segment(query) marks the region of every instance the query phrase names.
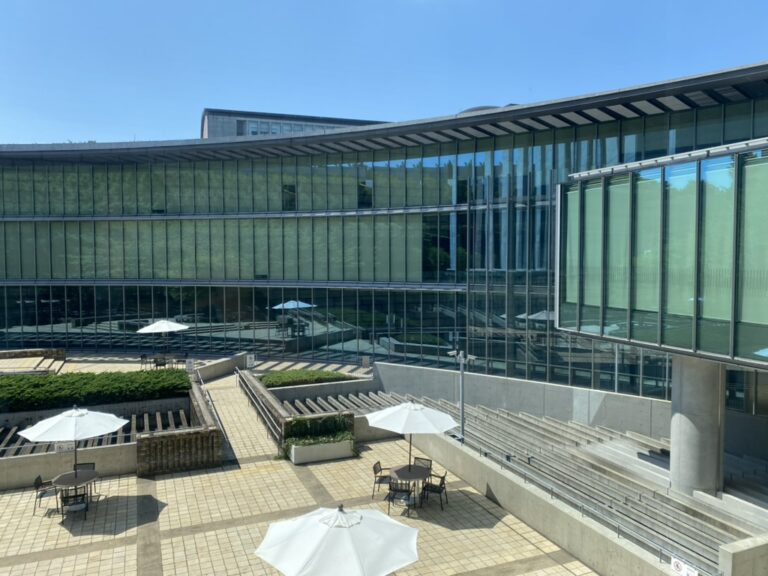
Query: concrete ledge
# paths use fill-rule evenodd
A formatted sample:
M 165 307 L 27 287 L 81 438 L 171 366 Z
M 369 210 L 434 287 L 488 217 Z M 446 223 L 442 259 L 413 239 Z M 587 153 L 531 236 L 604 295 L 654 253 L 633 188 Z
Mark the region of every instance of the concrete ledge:
M 358 379 L 333 382 L 279 387 L 267 388 L 278 400 L 283 401 L 303 400 L 307 398 L 315 399 L 318 395 L 322 397 L 343 394 L 341 395 L 374 392 L 380 391 L 381 387 L 371 379 Z
M 354 456 L 354 446 L 352 440 L 345 440 L 340 442 L 308 445 L 304 446 L 300 445 L 291 445 L 290 456 L 291 461 L 294 465 L 350 458 Z
M 200 379 L 204 382 L 218 378 L 222 376 L 234 374 L 235 368 L 245 369 L 247 352 L 241 352 L 230 357 L 209 363 L 197 369 Z
M 720 546 L 719 555 L 719 567 L 724 576 L 765 576 L 768 572 L 768 534 L 744 539 Z
M 16 489 L 32 486 L 36 476 L 40 474 L 45 481 L 65 472 L 72 470 L 74 462 L 74 451 L 59 453 L 46 453 L 4 458 L 0 459 L 0 490 Z M 78 462 L 94 462 L 100 476 L 109 476 L 135 473 L 137 468 L 137 453 L 136 442 L 117 445 L 81 449 L 77 451 Z
M 510 472 L 492 464 L 477 454 L 442 435 L 414 435 L 413 444 L 477 490 L 580 560 L 602 576 L 668 576 L 670 572 L 669 565 L 658 561 L 657 557 L 626 540 L 618 538 L 614 532 L 592 520 L 582 516 L 575 510 L 521 479 Z

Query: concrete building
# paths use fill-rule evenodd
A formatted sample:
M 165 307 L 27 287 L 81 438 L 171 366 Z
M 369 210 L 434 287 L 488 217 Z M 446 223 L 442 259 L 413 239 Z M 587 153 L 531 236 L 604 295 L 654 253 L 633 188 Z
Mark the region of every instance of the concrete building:
M 276 137 L 285 135 L 292 137 L 325 132 L 342 129 L 349 127 L 381 123 L 377 121 L 358 120 L 301 115 L 294 115 L 205 108 L 202 115 L 200 138 L 228 138 L 238 136 L 249 136 Z

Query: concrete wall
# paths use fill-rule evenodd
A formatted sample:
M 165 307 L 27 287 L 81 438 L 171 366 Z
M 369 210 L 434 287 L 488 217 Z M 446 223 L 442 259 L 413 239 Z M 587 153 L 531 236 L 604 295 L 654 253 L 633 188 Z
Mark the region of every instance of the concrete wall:
M 720 546 L 719 557 L 719 567 L 724 576 L 763 576 L 768 575 L 768 534 L 745 539 Z
M 0 490 L 14 489 L 32 486 L 36 476 L 41 475 L 44 480 L 51 479 L 60 474 L 72 470 L 74 462 L 74 452 L 36 454 L 14 457 L 0 458 Z M 77 451 L 78 462 L 94 462 L 100 476 L 109 476 L 135 473 L 137 469 L 137 451 L 135 442 L 125 444 L 81 449 Z
M 85 406 L 81 406 L 89 410 L 105 412 L 128 418 L 133 414 L 137 414 L 172 411 L 183 410 L 190 416 L 190 401 L 189 396 L 154 400 Z M 9 427 L 20 426 L 28 427 L 46 418 L 59 414 L 65 410 L 60 408 L 49 410 L 10 412 L 0 413 L 0 426 Z
M 235 368 L 245 369 L 246 365 L 246 352 L 242 352 L 218 361 L 212 362 L 201 367 L 197 371 L 204 383 L 205 382 L 230 374 L 234 373 Z
M 448 476 L 455 475 L 566 550 L 602 576 L 666 576 L 670 573 L 668 564 L 661 564 L 656 557 L 628 541 L 617 537 L 615 532 L 581 515 L 578 511 L 550 497 L 543 491 L 523 481 L 512 473 L 491 464 L 477 454 L 442 435 L 415 435 L 413 439 L 414 446 L 442 464 L 450 471 Z
M 604 426 L 621 431 L 633 431 L 653 437 L 669 437 L 671 410 L 669 401 L 644 398 L 596 390 L 503 377 L 465 373 L 465 403 L 501 408 L 516 412 L 525 412 L 538 416 L 547 416 L 566 421 L 572 420 L 591 426 Z M 459 373 L 455 371 L 375 362 L 374 367 L 374 378 L 384 391 L 458 401 Z

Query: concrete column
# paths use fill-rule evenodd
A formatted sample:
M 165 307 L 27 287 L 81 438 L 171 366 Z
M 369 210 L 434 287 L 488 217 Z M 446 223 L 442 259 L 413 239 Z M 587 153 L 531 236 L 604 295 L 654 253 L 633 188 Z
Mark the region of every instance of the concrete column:
M 672 406 L 670 472 L 671 487 L 675 491 L 691 495 L 696 490 L 714 494 L 722 490 L 723 480 L 723 451 L 725 411 L 724 379 L 721 364 L 692 357 L 673 355 L 672 360 Z

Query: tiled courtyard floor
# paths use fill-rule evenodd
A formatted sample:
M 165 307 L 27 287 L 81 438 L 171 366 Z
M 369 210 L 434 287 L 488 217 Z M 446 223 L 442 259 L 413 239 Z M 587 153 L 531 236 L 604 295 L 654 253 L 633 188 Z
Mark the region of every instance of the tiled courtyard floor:
M 34 495 L 31 490 L 0 492 L 0 516 L 3 526 L 0 541 L 0 574 L 37 575 L 123 574 L 156 575 L 280 574 L 253 554 L 271 522 L 299 515 L 321 506 L 334 507 L 342 501 L 346 508 L 376 508 L 386 513 L 385 489 L 371 500 L 372 466 L 377 459 L 387 466 L 406 462 L 409 446 L 402 440 L 363 445 L 359 458 L 329 463 L 296 467 L 286 461 L 275 459 L 276 450 L 233 378 L 229 376 L 207 384 L 239 462 L 216 469 L 139 479 L 134 476 L 103 478 L 97 486 L 98 499 L 85 518 L 77 513 L 62 520 L 56 513 L 52 498 L 33 514 Z M 419 529 L 419 561 L 398 575 L 533 575 L 569 576 L 594 574 L 590 569 L 449 473 L 448 502 L 443 512 L 435 499 L 406 517 L 402 508 L 393 508 L 392 516 Z

